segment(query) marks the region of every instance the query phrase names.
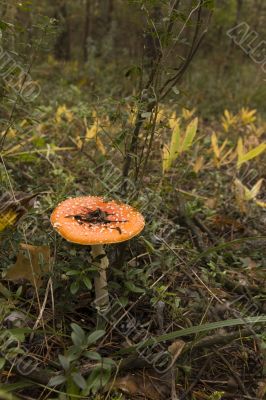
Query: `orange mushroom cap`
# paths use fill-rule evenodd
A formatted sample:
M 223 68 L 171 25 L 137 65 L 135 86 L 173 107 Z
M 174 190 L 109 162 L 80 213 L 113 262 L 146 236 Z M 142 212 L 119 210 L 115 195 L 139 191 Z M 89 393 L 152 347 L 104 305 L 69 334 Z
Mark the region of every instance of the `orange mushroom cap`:
M 115 202 L 114 200 L 110 201 L 105 201 L 102 197 L 90 196 L 69 198 L 58 205 L 53 212 L 50 219 L 53 226 L 59 234 L 69 241 L 74 243 L 86 245 L 109 244 L 122 242 L 130 239 L 138 234 L 143 230 L 145 223 L 144 217 L 140 213 L 130 206 L 125 204 Z

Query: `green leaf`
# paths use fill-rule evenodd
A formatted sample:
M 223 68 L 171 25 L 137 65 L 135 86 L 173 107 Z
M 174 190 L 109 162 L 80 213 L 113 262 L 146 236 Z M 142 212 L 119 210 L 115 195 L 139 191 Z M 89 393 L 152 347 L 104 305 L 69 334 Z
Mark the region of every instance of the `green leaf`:
M 67 351 L 67 357 L 69 360 L 71 362 L 76 360 L 79 359 L 80 355 L 80 354 L 83 350 L 83 348 L 79 345 L 80 346 L 72 345 L 74 346 L 70 346 Z
M 79 289 L 79 282 L 77 281 L 75 281 L 71 284 L 70 289 L 71 294 L 74 294 L 72 295 L 76 294 Z
M 180 153 L 181 153 L 188 150 L 191 146 L 193 143 L 194 138 L 196 134 L 198 126 L 198 118 L 196 117 L 188 124 L 182 144 L 180 148 Z
M 0 361 L 0 371 L 4 366 L 6 361 L 4 357 L 3 359 L 1 356 Z
M 83 390 L 87 387 L 87 385 L 86 381 L 80 373 L 75 373 L 77 372 L 71 374 L 71 375 L 73 379 L 73 380 L 78 387 Z
M 203 5 L 206 9 L 213 10 L 214 10 L 215 6 L 215 0 L 205 0 L 203 3 Z
M 79 336 L 83 338 L 85 338 L 85 332 L 79 325 L 75 323 L 71 323 L 71 325 L 70 325 L 73 331 Z
M 90 278 L 86 277 L 85 278 L 84 276 L 83 281 L 88 290 L 91 290 L 92 288 L 92 284 Z
M 71 333 L 71 338 L 74 345 L 78 347 L 79 347 L 84 343 L 81 337 L 74 332 Z
M 18 341 L 23 342 L 25 340 L 25 336 L 26 330 L 28 328 L 15 328 L 13 329 L 8 329 L 10 330 L 6 331 L 10 333 L 10 337 L 14 337 Z
M 45 146 L 46 142 L 44 138 L 42 137 L 36 137 L 33 141 L 34 145 L 38 148 L 46 147 Z
M 58 376 L 53 377 L 49 380 L 48 385 L 49 386 L 56 386 L 60 385 L 65 382 L 66 382 L 66 377 L 62 375 L 58 375 Z
M 0 389 L 0 398 L 6 400 L 19 400 L 19 398 L 12 394 L 7 393 L 5 390 Z M 2 384 L 1 387 L 2 389 Z
M 122 297 L 124 296 L 120 297 L 119 297 L 115 303 L 116 305 L 117 303 L 119 307 L 126 307 L 128 303 L 128 301 L 129 301 L 127 297 Z
M 84 354 L 84 356 L 92 360 L 97 361 L 101 361 L 102 359 L 101 355 L 99 353 L 91 351 L 86 351 Z
M 68 375 L 66 380 L 65 389 L 66 393 L 68 394 L 68 398 L 69 400 L 73 400 L 77 398 L 75 397 L 80 394 L 80 389 L 76 384 L 73 379 L 72 375 Z
M 66 275 L 69 276 L 79 275 L 80 273 L 80 271 L 76 270 L 70 270 L 66 272 Z
M 116 364 L 117 365 L 115 361 L 109 358 L 103 358 L 102 360 L 103 364 L 103 368 L 104 367 L 108 369 L 110 367 L 115 366 L 116 368 Z
M 10 28 L 14 27 L 14 25 L 10 23 L 8 23 L 2 20 L 0 20 L 0 29 L 4 31 L 8 28 Z
M 131 347 L 124 350 L 118 351 L 117 354 L 121 354 L 134 352 L 137 348 L 139 350 L 140 348 L 147 347 L 156 343 L 167 341 L 171 341 L 177 338 L 190 335 L 222 328 L 226 327 L 230 327 L 242 325 L 249 325 L 261 323 L 266 323 L 266 315 L 260 315 L 262 316 L 250 317 L 245 317 L 237 319 L 231 319 L 225 320 L 194 326 L 176 331 L 166 334 L 161 335 L 150 339 L 145 340 Z
M 134 293 L 144 293 L 145 291 L 145 290 L 136 286 L 133 282 L 129 281 L 128 281 L 126 282 L 125 283 L 125 287 L 130 291 Z
M 75 346 L 80 346 L 84 343 L 85 337 L 85 333 L 83 329 L 78 325 L 72 322 L 71 327 L 73 331 L 71 334 L 71 337 L 73 342 Z
M 111 374 L 111 369 L 104 369 L 100 367 L 96 367 L 91 373 L 87 381 L 87 386 L 85 390 L 83 391 L 83 395 L 86 396 L 91 392 L 94 394 L 100 389 L 104 387 L 108 382 L 110 380 Z
M 0 330 L 0 335 L 3 334 L 10 334 L 10 336 L 14 336 L 18 341 L 24 341 L 25 339 L 25 334 L 29 334 L 32 333 L 32 329 L 30 328 L 13 328 L 9 329 L 4 329 Z M 39 332 L 41 332 L 40 330 Z
M 150 242 L 142 236 L 141 237 L 141 238 L 145 244 L 147 248 L 148 251 L 152 253 L 155 253 L 156 251 L 154 247 L 151 242 Z
M 5 390 L 7 392 L 12 392 L 12 393 L 17 390 L 18 390 L 33 386 L 32 385 L 32 382 L 27 381 L 23 380 L 19 380 L 19 381 L 14 383 L 8 384 L 1 383 L 1 389 Z M 0 398 L 2 398 L 1 396 L 1 392 L 0 394 Z M 13 398 L 12 396 L 12 400 L 16 400 Z
M 88 336 L 87 341 L 87 345 L 93 344 L 94 343 L 98 341 L 99 339 L 105 335 L 105 331 L 103 330 L 97 330 L 95 331 Z
M 0 294 L 2 295 L 8 299 L 11 297 L 12 297 L 12 293 L 1 283 L 0 284 Z
M 65 371 L 69 370 L 70 366 L 70 363 L 68 358 L 62 355 L 60 355 L 58 356 L 60 363 Z
M 38 157 L 36 155 L 28 153 L 24 152 L 26 153 L 16 155 L 15 153 L 14 156 L 15 156 L 20 160 L 18 161 L 25 162 L 33 163 L 36 162 L 37 164 L 38 160 Z

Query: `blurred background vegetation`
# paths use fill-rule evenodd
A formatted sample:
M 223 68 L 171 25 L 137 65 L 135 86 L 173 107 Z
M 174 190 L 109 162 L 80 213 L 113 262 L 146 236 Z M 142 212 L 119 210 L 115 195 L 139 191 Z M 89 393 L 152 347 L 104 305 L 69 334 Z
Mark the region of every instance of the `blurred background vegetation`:
M 156 54 L 157 38 L 153 38 L 147 17 L 151 18 L 160 35 L 167 22 L 167 2 L 147 1 L 143 8 L 140 0 L 124 1 L 114 0 L 104 1 L 82 0 L 73 2 L 69 1 L 42 1 L 1 2 L 1 19 L 11 25 L 1 27 L 6 28 L 2 40 L 2 46 L 25 60 L 34 51 L 37 58 L 33 66 L 39 70 L 39 79 L 45 79 L 45 75 L 49 73 L 48 67 L 57 62 L 72 62 L 76 82 L 84 91 L 98 93 L 97 87 L 104 82 L 106 91 L 112 95 L 129 94 L 138 77 L 138 69 L 149 63 Z M 221 112 L 226 108 L 236 111 L 243 106 L 251 106 L 264 113 L 263 101 L 265 94 L 264 73 L 260 65 L 256 65 L 242 49 L 235 45 L 227 34 L 228 30 L 244 20 L 258 35 L 257 43 L 265 36 L 265 5 L 263 1 L 220 0 L 215 6 L 206 36 L 191 67 L 180 86 L 180 96 L 171 96 L 182 105 L 196 107 L 204 117 L 209 118 Z M 189 28 L 186 27 L 172 56 L 171 62 L 175 68 L 176 58 L 181 57 L 190 45 Z M 178 16 L 179 22 L 175 28 L 176 35 L 194 1 L 182 2 Z M 60 76 L 60 66 L 53 76 L 55 80 L 59 78 L 67 83 L 72 71 L 70 70 L 68 76 Z M 53 88 L 47 87 L 42 89 L 48 92 Z M 82 82 L 79 77 L 86 76 Z M 52 87 L 53 79 L 49 82 Z
M 265 155 L 266 3 L 262 0 L 0 0 L 0 334 L 11 331 L 21 347 L 0 348 L 0 398 L 9 399 L 10 392 L 24 399 L 139 398 L 155 400 L 175 399 L 207 400 L 232 399 L 263 399 L 266 391 L 265 364 L 265 331 L 263 325 L 236 327 L 236 318 L 260 316 L 265 319 L 265 237 L 266 215 Z M 93 339 L 97 315 L 92 303 L 94 298 L 92 280 L 98 272 L 86 248 L 65 241 L 53 231 L 49 218 L 54 207 L 68 196 L 99 195 L 130 203 L 142 212 L 146 220 L 146 227 L 141 236 L 121 246 L 107 248 L 111 267 L 107 273 L 111 296 L 119 301 L 124 311 L 134 316 L 136 325 L 143 336 L 136 341 L 109 327 Z M 175 344 L 178 375 L 167 376 L 164 382 L 132 349 L 142 338 L 159 337 L 165 351 Z M 39 361 L 38 371 L 27 379 L 12 365 L 15 356 L 30 353 Z M 120 353 L 121 349 L 135 354 L 133 361 Z M 159 336 L 172 332 L 172 339 Z M 212 322 L 219 322 L 218 329 L 212 327 Z M 226 328 L 227 321 L 232 319 L 231 327 Z M 184 341 L 172 341 L 181 335 Z M 38 272 L 38 285 L 33 277 Z M 113 373 L 121 365 L 121 371 Z

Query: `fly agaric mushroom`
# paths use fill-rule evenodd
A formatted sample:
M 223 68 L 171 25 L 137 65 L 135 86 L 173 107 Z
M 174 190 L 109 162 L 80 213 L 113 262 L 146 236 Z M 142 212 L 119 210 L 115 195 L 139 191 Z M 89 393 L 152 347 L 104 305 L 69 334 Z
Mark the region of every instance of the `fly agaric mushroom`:
M 95 278 L 95 304 L 99 311 L 106 311 L 109 307 L 109 295 L 107 285 L 106 270 L 109 264 L 109 262 L 104 250 L 104 244 L 119 243 L 130 239 L 138 234 L 143 230 L 145 223 L 143 216 L 131 206 L 113 201 L 105 201 L 102 197 L 90 196 L 82 196 L 84 197 L 69 198 L 58 205 L 53 212 L 51 216 L 51 223 L 58 233 L 67 240 L 74 243 L 91 246 L 91 252 L 93 259 L 99 258 L 99 276 Z

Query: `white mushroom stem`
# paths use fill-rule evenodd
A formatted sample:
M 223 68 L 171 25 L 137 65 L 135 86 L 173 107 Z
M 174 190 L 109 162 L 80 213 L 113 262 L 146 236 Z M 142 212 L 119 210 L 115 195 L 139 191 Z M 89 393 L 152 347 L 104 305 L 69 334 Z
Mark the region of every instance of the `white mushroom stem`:
M 107 283 L 106 270 L 109 266 L 109 262 L 104 249 L 103 245 L 93 245 L 91 251 L 92 256 L 93 260 L 100 255 L 105 255 L 100 260 L 96 260 L 99 272 L 98 270 L 99 275 L 94 279 L 95 289 L 95 301 L 96 307 L 99 312 L 103 312 L 109 309 L 109 295 Z

